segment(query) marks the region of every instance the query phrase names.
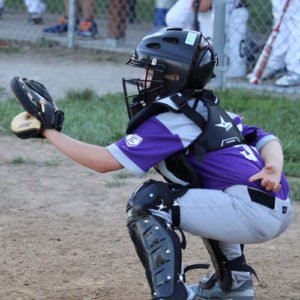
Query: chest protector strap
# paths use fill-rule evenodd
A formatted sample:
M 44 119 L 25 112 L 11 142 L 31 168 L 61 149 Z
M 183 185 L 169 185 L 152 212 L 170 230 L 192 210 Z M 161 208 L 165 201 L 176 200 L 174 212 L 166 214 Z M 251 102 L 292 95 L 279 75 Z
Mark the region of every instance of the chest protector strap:
M 202 91 L 202 94 L 196 96 L 195 107 L 200 99 L 207 106 L 208 114 L 207 121 L 196 111 L 194 107 L 189 106 L 186 97 L 184 96 L 175 95 L 171 97 L 172 101 L 179 107 L 179 111 L 183 113 L 197 125 L 201 128 L 202 132 L 192 145 L 183 151 L 175 154 L 165 160 L 166 165 L 168 170 L 172 172 L 177 177 L 187 182 L 194 187 L 199 187 L 200 183 L 197 174 L 187 157 L 194 154 L 199 162 L 203 160 L 207 152 L 213 151 L 239 144 L 244 143 L 244 139 L 240 132 L 227 113 L 219 106 L 215 96 L 211 91 Z

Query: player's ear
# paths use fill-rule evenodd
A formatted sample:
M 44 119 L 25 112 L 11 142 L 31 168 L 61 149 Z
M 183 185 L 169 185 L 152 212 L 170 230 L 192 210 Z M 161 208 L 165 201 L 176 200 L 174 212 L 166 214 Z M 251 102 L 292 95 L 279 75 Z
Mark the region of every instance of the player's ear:
M 180 78 L 179 74 L 173 73 L 175 74 L 165 74 L 165 76 L 164 77 L 169 80 L 176 81 L 178 81 Z

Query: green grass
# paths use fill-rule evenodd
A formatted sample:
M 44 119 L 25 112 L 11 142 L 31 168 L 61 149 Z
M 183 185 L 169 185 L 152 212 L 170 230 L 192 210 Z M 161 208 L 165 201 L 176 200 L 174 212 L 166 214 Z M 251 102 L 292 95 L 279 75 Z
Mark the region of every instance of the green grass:
M 27 165 L 39 165 L 41 168 L 42 166 L 49 167 L 55 167 L 59 165 L 60 165 L 60 161 L 56 159 L 52 160 L 47 160 L 40 162 L 34 160 L 30 160 L 26 159 L 21 156 L 16 156 L 18 157 L 13 158 L 9 163 L 14 166 Z
M 36 40 L 36 47 L 41 48 L 52 48 L 56 47 L 60 45 L 59 42 L 51 40 L 52 39 L 48 39 L 44 37 L 41 37 Z
M 7 47 L 0 48 L 0 55 L 3 54 L 15 54 L 20 52 L 20 48 L 16 47 L 18 46 L 13 46 L 8 43 L 7 42 Z
M 30 161 L 26 161 L 23 157 L 19 156 L 17 158 L 16 156 L 13 160 L 12 158 L 11 164 L 14 165 L 20 165 L 25 164 Z
M 280 97 L 274 97 L 266 95 L 260 95 L 247 91 L 234 91 L 217 92 L 221 100 L 222 106 L 227 110 L 232 111 L 240 115 L 243 119 L 245 123 L 259 126 L 279 137 L 282 141 L 286 162 L 284 170 L 287 176 L 300 177 L 300 129 L 298 123 L 300 116 L 300 99 L 296 100 L 291 100 Z M 65 121 L 64 132 L 80 140 L 95 144 L 103 145 L 107 145 L 120 138 L 124 135 L 127 123 L 127 114 L 122 94 L 107 95 L 103 97 L 99 97 L 91 90 L 85 90 L 80 92 L 76 91 L 69 92 L 66 98 L 58 101 L 58 105 L 65 113 Z M 14 99 L 10 99 L 6 101 L 0 101 L 0 134 L 10 134 L 10 123 L 14 115 L 22 111 L 18 102 Z M 294 192 L 300 200 L 299 184 L 297 180 L 293 182 Z
M 114 174 L 113 176 L 116 180 L 120 180 L 130 178 L 134 177 L 133 176 L 133 175 L 125 170 L 121 170 L 123 171 L 120 171 Z
M 299 201 L 300 201 L 300 182 L 299 178 L 289 178 L 289 182 L 291 187 L 291 190 L 292 200 Z
M 120 94 L 111 95 L 101 98 L 97 97 L 93 91 L 89 90 L 85 90 L 81 92 L 73 91 L 69 92 L 66 98 L 59 101 L 59 106 L 65 113 L 66 119 L 65 121 L 64 132 L 74 137 L 87 142 L 103 145 L 106 145 L 120 138 L 124 133 L 126 128 L 127 120 L 126 106 Z M 0 101 L 0 112 L 2 116 L 0 120 L 0 134 L 10 134 L 10 124 L 13 117 L 18 113 L 22 112 L 22 108 L 16 99 L 9 99 L 6 101 Z
M 127 117 L 125 104 L 120 94 L 112 95 L 108 95 L 102 98 L 97 97 L 91 90 L 86 90 L 81 93 L 74 91 L 68 94 L 68 98 L 60 102 L 60 108 L 64 110 L 66 117 L 65 128 L 65 132 L 75 137 L 90 143 L 105 145 L 109 144 L 123 136 L 124 134 L 127 121 Z
M 20 105 L 17 101 L 16 99 L 10 99 L 6 101 L 3 101 L 2 99 L 3 95 L 0 91 L 0 113 L 3 113 L 2 117 L 1 115 L 0 126 L 0 134 L 3 133 L 7 133 L 9 132 L 10 124 L 11 121 L 14 116 L 15 115 L 20 112 L 22 111 L 22 109 Z

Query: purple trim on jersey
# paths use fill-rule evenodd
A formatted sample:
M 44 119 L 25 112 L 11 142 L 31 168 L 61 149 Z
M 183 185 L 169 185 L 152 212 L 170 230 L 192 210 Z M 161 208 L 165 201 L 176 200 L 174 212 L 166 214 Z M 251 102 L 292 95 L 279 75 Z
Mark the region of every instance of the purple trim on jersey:
M 115 143 L 123 153 L 140 168 L 145 172 L 169 156 L 176 152 L 180 151 L 184 149 L 183 145 L 178 135 L 173 134 L 160 122 L 154 117 L 152 117 L 139 126 L 139 128 L 134 131 L 134 134 L 142 138 L 142 140 L 140 144 L 136 146 L 129 146 L 126 142 L 126 136 L 117 142 Z M 121 165 L 123 163 L 120 161 Z

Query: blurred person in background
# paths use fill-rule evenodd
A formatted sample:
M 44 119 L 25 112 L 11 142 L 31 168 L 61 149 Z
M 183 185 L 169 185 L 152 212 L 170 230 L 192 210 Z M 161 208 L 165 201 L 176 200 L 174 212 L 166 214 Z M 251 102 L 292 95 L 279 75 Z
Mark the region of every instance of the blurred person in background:
M 4 7 L 4 0 L 0 0 L 0 18 L 1 18 L 3 13 Z
M 114 48 L 125 44 L 125 40 L 127 27 L 127 20 L 129 16 L 129 12 L 134 4 L 131 0 L 109 0 L 109 10 L 108 14 L 109 16 L 108 23 L 108 27 L 107 38 L 105 42 L 106 46 Z
M 272 40 L 275 29 L 280 19 L 282 18 L 279 30 L 273 44 L 266 66 L 262 66 L 261 61 L 263 61 L 259 58 L 254 69 L 254 71 L 247 76 L 250 81 L 257 75 L 255 73 L 263 71 L 260 80 L 276 79 L 275 84 L 276 86 L 287 87 L 298 85 L 300 85 L 300 45 L 299 41 L 300 33 L 300 0 L 272 0 L 273 29 L 268 39 L 268 41 Z M 261 68 L 266 68 L 263 70 L 259 69 Z M 261 55 L 264 55 L 263 51 Z
M 176 1 L 177 0 L 157 0 L 155 1 L 154 16 L 154 26 L 158 28 L 167 26 L 166 21 L 166 16 L 168 12 L 174 5 Z
M 89 37 L 93 37 L 97 34 L 98 30 L 97 29 L 97 25 L 94 19 L 95 19 L 94 15 L 95 9 L 95 0 L 77 0 L 76 5 L 77 10 L 76 11 L 76 33 L 78 36 Z M 65 0 L 65 14 L 59 17 L 58 24 L 48 27 L 43 30 L 45 33 L 58 34 L 66 33 L 68 30 L 68 24 L 69 4 L 69 0 Z
M 171 27 L 175 27 L 188 28 L 195 29 L 194 19 L 196 6 L 196 0 L 178 0 L 169 10 L 166 15 L 166 22 L 167 26 Z M 213 29 L 212 8 L 212 0 L 203 0 L 199 2 L 198 15 L 198 21 L 199 19 L 202 34 L 207 38 L 212 38 Z
M 33 24 L 41 24 L 43 21 L 42 16 L 46 9 L 46 6 L 44 2 L 40 0 L 24 0 L 24 4 L 26 5 L 28 13 L 28 21 Z M 4 8 L 5 0 L 0 0 L 0 17 L 2 16 Z
M 243 0 L 232 0 L 226 4 L 226 17 L 225 42 L 225 55 L 226 69 L 224 73 L 226 77 L 231 78 L 243 77 L 246 76 L 247 70 L 247 60 L 248 58 L 246 54 L 247 43 L 247 23 L 249 15 L 248 8 Z M 166 15 L 166 22 L 167 26 L 171 27 L 190 28 L 199 31 L 209 40 L 213 43 L 214 8 L 214 0 L 178 0 L 170 9 Z

